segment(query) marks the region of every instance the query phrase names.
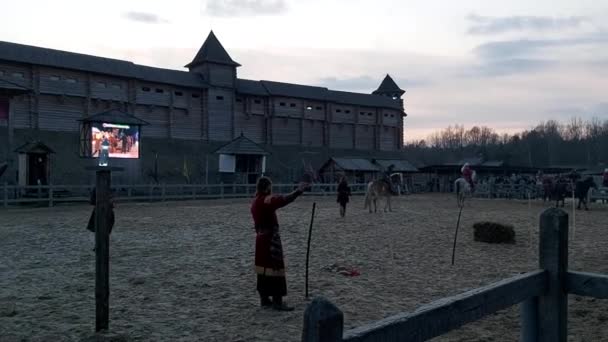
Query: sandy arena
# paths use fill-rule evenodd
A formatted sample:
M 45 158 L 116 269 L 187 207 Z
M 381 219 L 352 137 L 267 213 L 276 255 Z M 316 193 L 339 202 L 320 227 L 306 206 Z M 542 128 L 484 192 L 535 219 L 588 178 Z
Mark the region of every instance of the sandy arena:
M 363 210 L 363 197 L 352 197 L 345 219 L 340 219 L 334 197 L 303 197 L 279 213 L 287 266 L 288 302 L 296 307 L 295 312 L 283 313 L 259 308 L 253 269 L 254 235 L 247 199 L 152 203 L 117 203 L 117 221 L 111 239 L 110 329 L 119 341 L 299 341 L 306 302 L 304 298 L 304 271 L 308 227 L 313 199 L 318 204 L 311 249 L 310 288 L 312 295 L 323 295 L 332 301 L 344 312 L 346 329 L 416 308 L 439 298 L 452 295 L 536 268 L 538 217 L 545 206 L 539 202 L 475 199 L 464 210 L 455 266 L 450 265 L 452 241 L 458 212 L 454 196 L 426 194 L 395 198 L 393 204 L 394 212 L 370 214 Z M 0 209 L 0 341 L 88 341 L 95 328 L 93 234 L 85 229 L 92 207 L 87 205 L 29 209 Z M 575 241 L 570 244 L 570 269 L 608 274 L 608 205 L 592 204 L 591 212 L 577 211 Z M 570 296 L 569 317 L 570 341 L 608 341 L 608 301 Z M 438 338 L 433 341 L 517 341 L 519 334 L 519 310 L 514 307 Z M 472 223 L 481 220 L 491 220 L 515 225 L 516 245 L 491 245 L 472 241 Z M 322 269 L 332 264 L 355 268 L 362 275 L 350 277 Z

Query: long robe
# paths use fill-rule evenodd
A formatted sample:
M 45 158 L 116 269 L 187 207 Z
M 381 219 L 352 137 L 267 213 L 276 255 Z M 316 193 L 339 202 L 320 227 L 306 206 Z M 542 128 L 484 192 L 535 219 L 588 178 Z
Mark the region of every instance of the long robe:
M 283 207 L 292 202 L 302 192 L 296 191 L 286 196 L 272 195 L 260 195 L 256 196 L 251 205 L 251 211 L 255 226 L 256 234 L 255 257 L 255 269 L 257 276 L 257 290 L 261 296 L 285 296 L 287 292 L 285 273 L 285 268 L 282 245 L 279 233 L 279 226 L 276 214 L 276 210 Z

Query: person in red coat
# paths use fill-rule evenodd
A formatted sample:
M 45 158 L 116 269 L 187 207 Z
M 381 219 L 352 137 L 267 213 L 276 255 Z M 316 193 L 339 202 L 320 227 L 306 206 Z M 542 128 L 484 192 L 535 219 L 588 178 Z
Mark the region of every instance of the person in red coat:
M 279 226 L 276 211 L 292 202 L 308 188 L 308 184 L 301 182 L 296 190 L 289 194 L 284 196 L 272 194 L 272 181 L 266 177 L 261 177 L 256 183 L 256 193 L 251 205 L 251 212 L 254 222 L 256 234 L 255 255 L 255 269 L 257 276 L 257 290 L 260 296 L 262 307 L 271 307 L 276 310 L 283 311 L 292 311 L 294 307 L 290 307 L 283 303 L 283 298 L 287 293 L 284 258 L 282 245 L 279 233 Z
M 473 171 L 468 163 L 465 163 L 462 168 L 461 171 L 464 179 L 469 183 L 471 187 L 471 191 L 474 191 L 473 172 Z

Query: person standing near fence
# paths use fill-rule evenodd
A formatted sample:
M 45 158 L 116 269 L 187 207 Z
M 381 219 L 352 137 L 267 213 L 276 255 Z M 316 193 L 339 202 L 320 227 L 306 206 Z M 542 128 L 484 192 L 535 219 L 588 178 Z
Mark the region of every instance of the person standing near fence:
M 338 195 L 337 198 L 337 202 L 339 203 L 340 207 L 340 216 L 345 218 L 346 206 L 349 201 L 349 196 L 351 196 L 351 191 L 349 186 L 345 177 L 341 177 L 340 183 L 339 184 L 337 188 Z
M 283 298 L 287 293 L 283 252 L 279 231 L 279 226 L 276 211 L 292 202 L 310 186 L 306 183 L 300 183 L 297 189 L 291 193 L 283 196 L 272 194 L 272 183 L 269 177 L 261 177 L 256 183 L 256 194 L 251 206 L 251 212 L 253 219 L 256 233 L 255 256 L 255 269 L 257 276 L 257 290 L 259 294 L 262 307 L 271 307 L 276 310 L 283 311 L 292 311 L 293 307 L 288 306 L 283 302 Z

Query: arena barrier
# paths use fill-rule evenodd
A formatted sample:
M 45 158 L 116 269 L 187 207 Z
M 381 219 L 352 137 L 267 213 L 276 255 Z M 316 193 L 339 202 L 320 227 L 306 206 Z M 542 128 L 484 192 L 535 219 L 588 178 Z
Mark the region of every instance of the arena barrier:
M 307 307 L 304 314 L 304 323 L 302 337 L 302 342 L 381 342 L 426 341 L 501 310 L 519 304 L 521 328 L 520 341 L 554 342 L 567 340 L 567 297 L 568 293 L 608 300 L 608 275 L 568 271 L 568 215 L 564 210 L 551 208 L 544 211 L 540 217 L 539 260 L 539 269 L 534 271 L 522 274 L 451 297 L 444 298 L 423 306 L 411 313 L 402 313 L 343 332 L 343 314 L 333 303 L 321 297 L 315 298 Z
M 139 185 L 112 185 L 113 197 L 115 202 L 138 201 L 158 201 L 241 198 L 251 197 L 255 192 L 255 184 L 143 184 Z M 28 186 L 9 185 L 6 183 L 0 187 L 1 195 L 0 202 L 4 208 L 10 205 L 25 205 L 29 204 L 53 206 L 58 203 L 69 203 L 88 202 L 93 185 L 50 185 Z M 337 192 L 337 184 L 320 184 L 316 183 L 311 185 L 311 191 L 305 192 L 305 196 L 335 196 Z M 298 184 L 273 184 L 273 192 L 278 193 L 287 193 L 293 191 Z M 364 195 L 368 184 L 349 184 L 353 195 Z

